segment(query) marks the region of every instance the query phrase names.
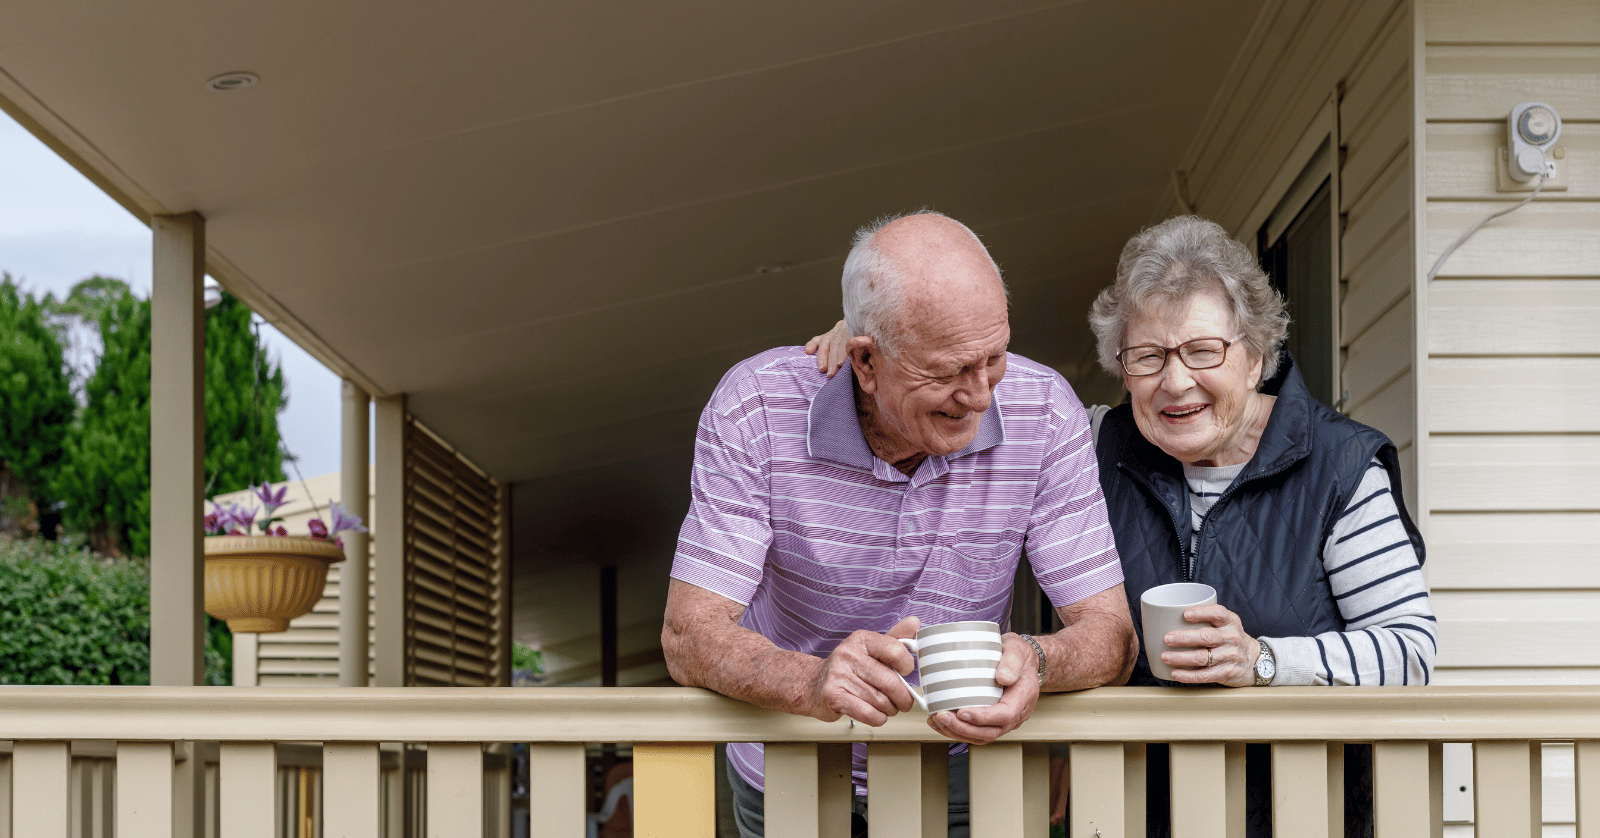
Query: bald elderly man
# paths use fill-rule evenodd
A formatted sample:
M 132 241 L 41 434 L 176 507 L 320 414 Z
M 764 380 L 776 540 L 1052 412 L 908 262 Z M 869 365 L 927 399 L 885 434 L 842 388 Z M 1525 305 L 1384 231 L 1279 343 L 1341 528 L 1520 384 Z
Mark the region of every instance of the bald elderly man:
M 1007 292 L 997 267 L 973 232 L 946 216 L 925 212 L 881 220 L 858 231 L 842 279 L 850 364 L 830 380 L 798 346 L 773 350 L 746 360 L 727 372 L 702 413 L 695 446 L 691 506 L 678 538 L 662 642 L 671 673 L 680 684 L 705 687 L 761 707 L 832 721 L 844 716 L 874 727 L 915 705 L 899 676 L 913 671 L 913 658 L 896 639 L 914 635 L 918 626 L 965 620 L 1007 622 L 1015 570 L 1023 551 L 1066 628 L 1035 639 L 1007 632 L 996 678 L 1005 690 L 998 705 L 932 713 L 927 724 L 956 743 L 990 743 L 1029 719 L 1040 691 L 1067 691 L 1126 681 L 1138 652 L 1084 408 L 1055 371 L 1009 352 Z M 737 743 L 727 746 L 736 820 L 745 838 L 763 835 L 761 744 Z M 951 748 L 950 835 L 968 834 L 966 744 Z M 864 826 L 867 783 L 865 746 L 854 747 L 856 824 Z

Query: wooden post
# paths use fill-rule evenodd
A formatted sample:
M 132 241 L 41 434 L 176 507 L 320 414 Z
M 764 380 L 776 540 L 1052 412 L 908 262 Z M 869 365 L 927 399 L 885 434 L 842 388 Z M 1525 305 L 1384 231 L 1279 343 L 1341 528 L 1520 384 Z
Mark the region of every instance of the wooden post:
M 645 838 L 683 838 L 712 835 L 715 829 L 714 745 L 710 743 L 636 743 L 634 749 L 635 779 L 633 802 L 635 835 Z M 768 836 L 777 836 L 770 814 L 767 822 Z M 819 834 L 814 828 L 810 834 Z
M 153 217 L 152 222 L 153 248 L 151 411 L 151 684 L 158 686 L 192 686 L 204 683 L 202 511 L 203 495 L 204 376 L 203 284 L 205 253 L 204 220 L 196 213 Z
M 344 536 L 346 560 L 340 564 L 339 595 L 340 618 L 339 645 L 339 682 L 341 687 L 359 687 L 368 685 L 369 652 L 368 605 L 369 533 L 347 532 Z M 353 381 L 346 379 L 342 382 L 341 501 L 344 508 L 370 526 L 369 435 L 368 425 L 370 398 Z
M 405 656 L 405 477 L 404 473 L 405 397 L 375 398 L 375 474 L 376 490 L 373 505 L 372 539 L 375 550 L 375 613 L 376 635 L 374 639 L 376 687 L 406 687 Z

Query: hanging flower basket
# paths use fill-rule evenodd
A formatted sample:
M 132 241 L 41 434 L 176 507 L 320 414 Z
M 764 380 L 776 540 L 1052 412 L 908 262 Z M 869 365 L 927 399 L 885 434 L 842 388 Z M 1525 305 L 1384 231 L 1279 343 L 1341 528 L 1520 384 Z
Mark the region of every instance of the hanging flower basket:
M 205 612 L 225 621 L 233 632 L 280 632 L 286 630 L 290 620 L 309 612 L 322 597 L 329 566 L 345 558 L 341 545 L 330 540 L 307 537 L 238 535 L 223 535 L 204 538 L 205 574 Z

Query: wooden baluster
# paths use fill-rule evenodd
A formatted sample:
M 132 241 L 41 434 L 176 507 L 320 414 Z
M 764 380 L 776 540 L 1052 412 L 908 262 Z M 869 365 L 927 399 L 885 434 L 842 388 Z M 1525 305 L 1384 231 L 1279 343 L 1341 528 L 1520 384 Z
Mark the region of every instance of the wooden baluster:
M 429 743 L 427 755 L 427 838 L 482 838 L 484 817 L 483 804 L 483 790 L 484 776 L 482 746 L 478 743 Z
M 1329 830 L 1330 836 L 1344 836 L 1345 793 L 1344 784 L 1346 748 L 1343 742 L 1326 742 L 1327 774 L 1326 792 L 1327 798 Z
M 1574 745 L 1575 772 L 1576 838 L 1600 838 L 1600 740 L 1579 740 Z
M 1050 747 L 1049 743 L 1023 743 L 1023 819 L 1025 836 L 1048 835 L 1050 811 L 1050 778 L 1049 769 Z
M 74 838 L 86 838 L 92 823 L 92 812 L 89 808 L 91 803 L 87 776 L 90 761 L 86 758 L 70 758 L 69 779 L 69 834 Z
M 931 838 L 926 828 L 931 819 L 925 817 L 923 791 L 924 786 L 922 744 L 915 742 L 885 742 L 870 744 L 868 751 L 868 782 L 871 793 L 871 807 L 875 838 Z M 947 828 L 947 820 L 941 811 L 936 835 L 944 835 Z
M 379 766 L 379 749 L 377 743 L 328 743 L 323 746 L 323 766 L 324 800 L 332 801 L 333 805 L 324 807 L 322 813 L 323 838 L 379 838 L 381 813 Z
M 11 838 L 12 812 L 12 758 L 10 753 L 0 754 L 0 838 Z
M 67 838 L 69 829 L 68 817 L 69 745 L 65 742 L 16 741 L 13 747 L 11 770 L 13 804 L 12 814 L 13 834 L 19 838 Z
M 1405 838 L 1431 835 L 1430 759 L 1428 744 L 1424 742 L 1379 742 L 1373 744 L 1374 796 L 1374 818 L 1375 838 Z
M 90 779 L 89 793 L 91 798 L 92 817 L 89 834 L 96 838 L 112 838 L 114 825 L 115 776 L 113 759 L 96 759 L 93 765 L 93 773 Z
M 220 838 L 278 838 L 282 817 L 277 798 L 278 774 L 276 748 L 272 743 L 256 742 L 224 742 L 219 745 L 218 803 L 220 812 Z
M 972 747 L 970 751 L 971 835 L 975 838 L 1013 838 L 1024 833 L 1024 764 L 1022 743 L 1000 741 Z
M 1127 753 L 1122 742 L 1075 742 L 1070 745 L 1070 776 L 1069 835 L 1100 836 L 1104 838 L 1135 838 L 1127 823 L 1128 814 L 1125 797 L 1129 777 L 1126 772 Z M 1138 776 L 1140 811 L 1142 817 L 1144 776 Z
M 1329 838 L 1328 745 L 1322 741 L 1311 742 L 1280 742 L 1272 744 L 1272 814 L 1274 834 L 1300 836 L 1307 838 Z
M 1532 837 L 1540 835 L 1542 774 L 1538 744 L 1525 741 L 1482 741 L 1474 744 L 1475 823 L 1477 834 L 1497 838 Z
M 1147 808 L 1147 744 L 1141 743 L 1124 743 L 1123 791 L 1124 795 L 1124 831 L 1129 838 L 1146 835 L 1148 813 Z
M 840 743 L 770 743 L 765 746 L 765 788 L 763 813 L 766 835 L 770 838 L 809 837 L 828 838 L 848 838 L 853 791 L 850 745 Z M 710 834 L 705 831 L 685 834 Z
M 1229 834 L 1229 774 L 1235 761 L 1239 764 L 1238 773 L 1243 774 L 1243 754 L 1233 755 L 1222 742 L 1175 742 L 1170 745 L 1170 771 L 1172 834 L 1174 838 L 1215 838 Z
M 636 743 L 634 747 L 634 812 L 635 834 L 652 838 L 712 835 L 715 828 L 715 745 L 711 743 Z M 773 822 L 769 811 L 767 821 L 769 837 L 780 838 L 781 833 L 773 831 Z M 813 769 L 811 784 L 816 785 L 816 773 Z
M 174 745 L 169 742 L 122 742 L 117 745 L 116 834 L 119 838 L 168 838 L 174 834 L 176 824 L 174 820 Z
M 529 747 L 529 801 L 530 817 L 536 819 L 530 826 L 530 833 L 544 832 L 550 835 L 579 835 L 584 833 L 586 820 L 586 765 L 584 745 L 580 743 L 531 743 Z M 635 831 L 642 829 L 637 804 L 639 757 L 636 749 L 635 756 L 636 787 L 634 813 Z

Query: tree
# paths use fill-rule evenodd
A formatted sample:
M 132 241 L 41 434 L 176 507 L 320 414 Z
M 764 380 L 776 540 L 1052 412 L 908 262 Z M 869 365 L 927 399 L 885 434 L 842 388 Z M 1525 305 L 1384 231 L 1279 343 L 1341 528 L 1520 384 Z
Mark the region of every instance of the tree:
M 69 444 L 70 469 L 60 480 L 62 498 L 68 501 L 67 525 L 86 532 L 97 550 L 111 554 L 149 555 L 150 429 L 150 302 L 121 292 L 100 312 L 99 327 L 103 349 L 99 362 L 85 384 L 86 408 Z M 283 480 L 283 456 L 276 416 L 286 403 L 282 372 L 266 358 L 251 327 L 251 310 L 226 293 L 220 303 L 207 312 L 205 324 L 205 469 L 209 495 L 239 490 L 254 482 Z
M 39 511 L 54 504 L 52 489 L 62 462 L 64 443 L 76 408 L 59 338 L 46 322 L 46 312 L 31 295 L 21 291 L 8 273 L 0 273 L 0 501 L 0 531 L 14 531 L 30 503 Z
M 98 323 L 102 347 L 99 363 L 84 385 L 86 406 L 81 419 L 68 437 L 67 456 L 70 467 L 62 470 L 57 484 L 59 495 L 66 504 L 63 521 L 70 528 L 85 532 L 96 551 L 103 554 L 149 556 L 151 311 L 149 302 L 124 293 L 101 311 Z
M 282 371 L 271 364 L 251 327 L 251 309 L 224 292 L 221 301 L 206 313 L 205 385 L 205 471 L 211 495 L 240 490 L 261 482 L 283 481 L 283 454 L 276 417 L 286 404 Z

